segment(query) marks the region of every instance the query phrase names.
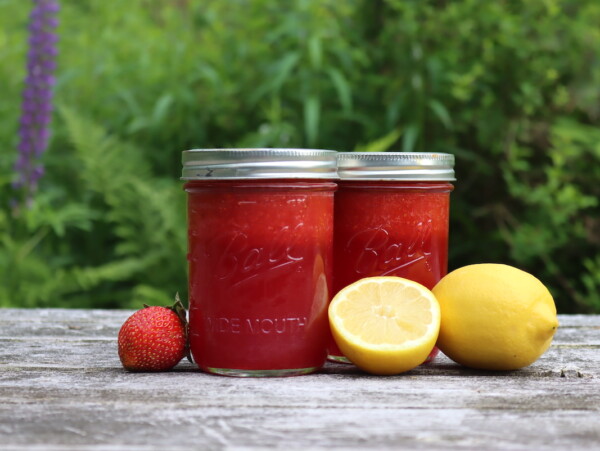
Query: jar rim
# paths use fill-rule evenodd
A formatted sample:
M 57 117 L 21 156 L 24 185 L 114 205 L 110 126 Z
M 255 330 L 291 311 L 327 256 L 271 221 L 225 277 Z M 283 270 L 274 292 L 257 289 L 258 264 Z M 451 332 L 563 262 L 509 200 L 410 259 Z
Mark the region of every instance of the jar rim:
M 414 181 L 456 181 L 454 169 L 455 159 L 454 155 L 448 153 L 426 152 L 338 152 L 337 157 L 338 174 L 341 180 L 391 180 Z

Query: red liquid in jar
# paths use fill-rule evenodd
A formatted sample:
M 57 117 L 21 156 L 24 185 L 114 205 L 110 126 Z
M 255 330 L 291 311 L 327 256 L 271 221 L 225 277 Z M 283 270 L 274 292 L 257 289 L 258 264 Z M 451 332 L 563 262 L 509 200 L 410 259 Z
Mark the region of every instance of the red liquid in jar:
M 245 181 L 189 182 L 185 185 L 188 196 L 188 211 L 190 303 L 190 344 L 194 359 L 203 370 L 223 374 L 236 373 L 272 372 L 284 375 L 301 374 L 321 368 L 326 358 L 329 335 L 327 312 L 330 290 L 333 232 L 333 199 L 334 183 L 319 181 Z
M 398 276 L 413 280 L 431 289 L 447 273 L 449 212 L 449 197 L 454 185 L 443 182 L 352 181 L 340 181 L 338 190 L 335 195 L 335 218 L 333 294 L 361 278 L 377 276 Z M 330 359 L 339 360 L 344 356 L 331 338 L 329 352 Z M 432 360 L 439 351 L 435 347 L 426 361 Z

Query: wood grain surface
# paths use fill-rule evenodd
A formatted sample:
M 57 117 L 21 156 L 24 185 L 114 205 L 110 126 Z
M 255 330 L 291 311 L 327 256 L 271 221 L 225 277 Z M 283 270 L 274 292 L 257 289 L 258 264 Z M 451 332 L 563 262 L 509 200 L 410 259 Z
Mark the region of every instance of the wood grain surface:
M 0 309 L 0 450 L 91 450 L 304 449 L 600 449 L 600 316 L 559 316 L 561 325 L 549 351 L 530 367 L 510 372 L 488 372 L 465 369 L 441 355 L 434 362 L 399 376 L 379 377 L 364 374 L 351 365 L 329 363 L 317 374 L 289 378 L 245 379 L 206 375 L 184 360 L 170 373 L 128 373 L 122 369 L 117 354 L 116 339 L 118 330 L 131 311 L 41 309 L 37 310 Z

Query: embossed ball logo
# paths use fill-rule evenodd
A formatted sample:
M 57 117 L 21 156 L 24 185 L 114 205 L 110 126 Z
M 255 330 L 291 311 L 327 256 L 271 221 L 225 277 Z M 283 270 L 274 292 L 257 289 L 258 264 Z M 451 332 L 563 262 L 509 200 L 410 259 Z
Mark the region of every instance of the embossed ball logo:
M 402 269 L 421 261 L 425 263 L 427 269 L 431 271 L 431 265 L 427 258 L 431 255 L 432 231 L 433 227 L 431 218 L 419 222 L 412 227 L 410 234 L 405 236 L 401 242 L 383 227 L 379 227 L 362 230 L 351 238 L 346 245 L 347 251 L 361 249 L 353 258 L 355 258 L 355 272 L 362 276 L 377 274 L 383 276 L 393 275 Z
M 234 286 L 268 275 L 279 269 L 302 262 L 304 258 L 300 249 L 298 241 L 302 235 L 304 224 L 301 223 L 293 227 L 285 226 L 274 232 L 268 246 L 257 247 L 252 244 L 249 236 L 243 231 L 232 231 L 218 237 L 213 241 L 214 249 L 209 249 L 209 253 L 216 257 L 216 263 L 213 277 L 222 280 L 230 280 Z

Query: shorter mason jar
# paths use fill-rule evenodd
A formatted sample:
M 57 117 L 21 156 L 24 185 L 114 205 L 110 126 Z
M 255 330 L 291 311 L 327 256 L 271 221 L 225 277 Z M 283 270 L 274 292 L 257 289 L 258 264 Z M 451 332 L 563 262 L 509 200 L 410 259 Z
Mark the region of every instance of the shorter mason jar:
M 197 149 L 183 152 L 183 178 L 188 198 L 189 332 L 191 351 L 195 361 L 203 371 L 216 374 L 245 377 L 286 376 L 310 373 L 319 369 L 326 361 L 329 336 L 327 308 L 329 302 L 333 245 L 333 197 L 336 186 L 336 151 L 292 149 Z
M 453 189 L 454 173 L 454 155 L 441 153 L 367 152 L 354 152 L 337 154 L 339 180 L 335 200 L 335 212 L 333 294 L 361 278 L 377 276 L 397 276 L 413 280 L 431 289 L 447 273 L 450 193 Z M 331 337 L 328 356 L 330 360 L 348 363 Z M 431 361 L 439 351 L 435 347 L 426 361 Z

